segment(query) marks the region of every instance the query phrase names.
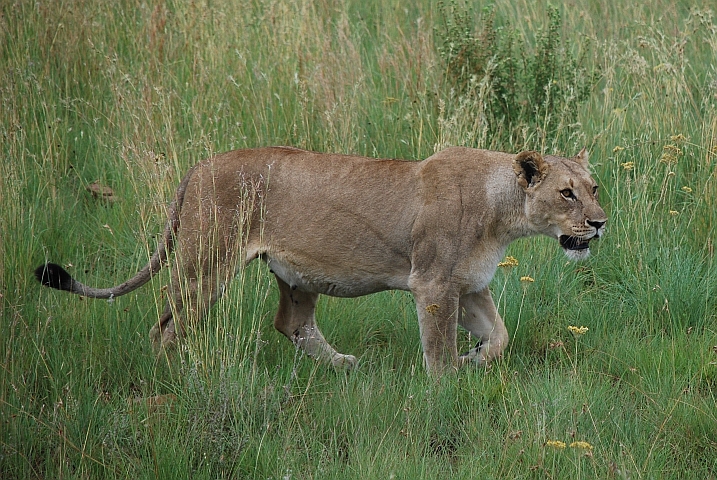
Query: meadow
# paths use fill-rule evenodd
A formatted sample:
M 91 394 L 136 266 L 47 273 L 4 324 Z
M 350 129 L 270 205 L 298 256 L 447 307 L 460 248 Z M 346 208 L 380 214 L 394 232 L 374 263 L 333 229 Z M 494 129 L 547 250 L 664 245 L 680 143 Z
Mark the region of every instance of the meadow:
M 493 8 L 481 3 L 380 0 L 154 0 L 5 1 L 0 9 L 0 479 L 159 478 L 186 479 L 425 478 L 717 478 L 717 276 L 714 263 L 717 216 L 717 20 L 711 0 L 573 1 L 551 7 L 546 1 L 496 0 Z M 512 338 L 504 358 L 487 368 L 468 368 L 435 381 L 424 373 L 413 298 L 404 292 L 386 292 L 356 299 L 321 298 L 317 313 L 323 332 L 337 350 L 360 357 L 360 368 L 345 375 L 301 355 L 271 324 L 278 297 L 270 272 L 257 261 L 241 272 L 201 328 L 192 331 L 173 358 L 156 358 L 147 334 L 163 309 L 167 270 L 143 288 L 111 302 L 81 298 L 39 286 L 32 269 L 48 260 L 60 263 L 85 284 L 107 287 L 124 281 L 146 263 L 164 226 L 167 205 L 182 174 L 198 160 L 229 149 L 286 144 L 319 151 L 419 160 L 448 145 L 572 155 L 587 146 L 608 217 L 607 232 L 584 263 L 569 263 L 554 239 L 532 238 L 513 243 L 508 252 L 518 265 L 500 268 L 490 287 Z M 111 195 L 92 194 L 92 184 L 111 189 Z M 472 346 L 467 334 L 461 333 L 459 349 Z

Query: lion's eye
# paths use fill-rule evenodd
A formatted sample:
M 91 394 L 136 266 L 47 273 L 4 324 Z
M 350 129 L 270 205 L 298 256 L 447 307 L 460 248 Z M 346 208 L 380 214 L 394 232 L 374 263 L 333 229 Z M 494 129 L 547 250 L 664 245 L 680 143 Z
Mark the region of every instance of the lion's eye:
M 596 184 L 593 188 L 593 194 L 596 198 L 598 194 L 598 187 Z
M 573 199 L 574 197 L 573 191 L 570 189 L 564 189 L 560 191 L 560 194 L 566 199 Z

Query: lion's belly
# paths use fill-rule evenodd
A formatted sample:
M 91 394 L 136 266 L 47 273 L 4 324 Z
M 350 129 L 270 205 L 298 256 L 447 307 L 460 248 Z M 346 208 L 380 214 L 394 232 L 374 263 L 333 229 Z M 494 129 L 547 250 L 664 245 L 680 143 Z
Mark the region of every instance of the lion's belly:
M 314 262 L 310 265 L 300 264 L 270 255 L 264 255 L 263 257 L 271 271 L 289 285 L 302 291 L 322 294 L 339 297 L 355 297 L 392 289 L 408 290 L 408 273 L 387 271 L 383 272 L 369 271 L 361 266 L 355 266 L 351 268 L 342 268 L 336 265 L 324 265 Z

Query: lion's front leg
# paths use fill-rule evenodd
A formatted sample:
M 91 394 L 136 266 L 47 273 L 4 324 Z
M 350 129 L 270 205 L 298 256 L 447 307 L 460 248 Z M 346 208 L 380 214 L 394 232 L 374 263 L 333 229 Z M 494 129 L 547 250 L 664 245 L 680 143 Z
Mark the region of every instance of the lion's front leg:
M 446 372 L 455 368 L 458 364 L 457 344 L 458 300 L 458 293 L 437 283 L 430 283 L 425 285 L 418 286 L 414 285 L 412 289 L 416 304 L 425 365 L 429 374 L 433 376 L 439 376 Z
M 315 317 L 315 307 L 319 294 L 305 292 L 292 288 L 277 276 L 276 277 L 280 294 L 279 307 L 274 322 L 275 328 L 291 340 L 294 344 L 308 355 L 321 361 L 329 363 L 338 368 L 354 368 L 357 363 L 356 357 L 339 353 L 327 342 L 316 324 Z
M 468 330 L 478 341 L 477 345 L 459 358 L 460 364 L 474 363 L 481 364 L 486 364 L 502 355 L 509 339 L 507 330 L 495 306 L 489 289 L 486 288 L 480 292 L 461 296 L 460 301 L 460 307 L 459 324 Z

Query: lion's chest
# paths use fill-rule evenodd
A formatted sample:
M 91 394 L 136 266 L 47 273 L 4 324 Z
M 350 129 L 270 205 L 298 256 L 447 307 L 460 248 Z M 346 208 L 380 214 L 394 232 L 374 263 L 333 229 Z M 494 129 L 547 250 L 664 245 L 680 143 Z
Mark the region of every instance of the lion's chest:
M 454 271 L 455 280 L 462 285 L 463 293 L 477 293 L 488 287 L 496 272 L 498 263 L 503 259 L 505 252 L 505 247 L 487 242 L 487 243 L 476 247 L 472 255 L 469 255 L 461 261 Z

